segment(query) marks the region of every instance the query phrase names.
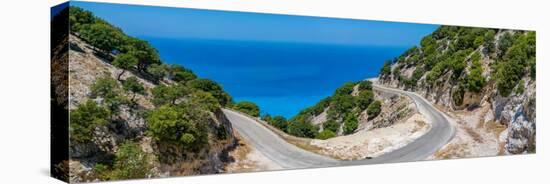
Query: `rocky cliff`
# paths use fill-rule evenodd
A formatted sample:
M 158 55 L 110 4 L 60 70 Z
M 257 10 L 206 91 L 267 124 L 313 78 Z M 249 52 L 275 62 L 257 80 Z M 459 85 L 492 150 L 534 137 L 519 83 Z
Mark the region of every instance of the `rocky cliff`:
M 381 84 L 393 87 L 416 92 L 441 108 L 453 112 L 459 111 L 470 112 L 488 105 L 490 110 L 481 118 L 484 122 L 495 121 L 508 127 L 501 136 L 505 138 L 505 152 L 513 154 L 535 152 L 536 103 L 536 90 L 535 33 L 530 31 L 462 27 L 450 26 L 443 26 L 423 39 L 419 46 L 410 49 L 400 56 L 391 61 L 388 61 L 382 69 L 379 78 Z
M 232 125 L 219 108 L 207 112 L 207 117 L 203 123 L 207 125 L 208 144 L 197 151 L 191 152 L 183 149 L 167 146 L 149 136 L 147 132 L 149 128 L 145 114 L 154 108 L 152 90 L 158 85 L 135 72 L 125 72 L 121 77 L 121 81 L 135 76 L 144 88 L 144 93 L 135 95 L 135 105 L 122 105 L 114 122 L 101 126 L 96 127 L 91 133 L 93 137 L 91 141 L 85 143 L 72 141 L 70 145 L 70 180 L 76 182 L 101 180 L 94 168 L 97 164 L 112 162 L 113 158 L 119 150 L 121 144 L 128 140 L 132 140 L 138 143 L 142 151 L 151 156 L 150 163 L 152 167 L 148 173 L 148 177 L 159 177 L 175 175 L 207 174 L 222 172 L 228 156 L 227 152 L 235 146 L 235 139 L 233 133 Z M 100 78 L 105 76 L 115 78 L 121 73 L 122 69 L 113 66 L 110 61 L 103 58 L 94 51 L 93 47 L 75 35 L 69 35 L 69 109 L 73 110 L 90 99 L 100 103 L 103 99 L 91 97 L 91 86 Z M 176 83 L 166 79 L 161 84 Z M 133 96 L 128 92 L 124 92 L 124 96 Z

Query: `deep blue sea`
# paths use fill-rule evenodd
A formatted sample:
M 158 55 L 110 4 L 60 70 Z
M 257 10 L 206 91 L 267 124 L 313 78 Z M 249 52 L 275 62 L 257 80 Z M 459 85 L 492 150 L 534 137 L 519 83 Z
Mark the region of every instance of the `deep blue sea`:
M 323 98 L 331 95 L 336 88 L 349 81 L 356 81 L 377 76 L 384 61 L 396 57 L 408 48 L 405 47 L 372 46 L 350 45 L 332 45 L 297 43 L 214 40 L 148 38 L 142 38 L 148 41 L 159 50 L 163 60 L 168 63 L 176 63 L 192 70 L 200 77 L 211 79 L 220 83 L 223 87 L 237 102 L 245 100 L 252 101 L 260 106 L 262 114 L 281 115 L 289 118 L 297 114 L 300 110 L 313 105 Z

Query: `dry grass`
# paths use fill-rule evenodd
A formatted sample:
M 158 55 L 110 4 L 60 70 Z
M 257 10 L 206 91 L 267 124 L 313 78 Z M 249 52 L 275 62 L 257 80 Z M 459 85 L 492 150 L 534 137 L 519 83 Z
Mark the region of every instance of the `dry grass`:
M 450 144 L 445 147 L 442 149 L 437 151 L 434 155 L 435 158 L 442 159 L 460 158 L 464 158 L 467 153 L 468 153 L 467 144 L 463 143 L 461 144 Z
M 467 126 L 462 126 L 462 127 L 471 138 L 478 143 L 483 143 L 484 141 L 482 136 L 476 131 L 471 127 Z

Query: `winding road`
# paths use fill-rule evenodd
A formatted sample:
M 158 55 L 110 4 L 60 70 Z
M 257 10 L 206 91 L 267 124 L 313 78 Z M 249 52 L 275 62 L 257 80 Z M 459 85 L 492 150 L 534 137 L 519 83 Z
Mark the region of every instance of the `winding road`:
M 397 89 L 389 88 L 378 85 L 373 85 L 375 89 L 389 93 L 405 95 L 411 98 L 416 105 L 420 113 L 424 115 L 427 121 L 431 123 L 431 127 L 429 131 L 414 141 L 404 146 L 389 153 L 370 159 L 347 161 L 336 160 L 329 157 L 307 151 L 287 142 L 282 138 L 250 117 L 241 114 L 224 108 L 224 112 L 236 130 L 255 148 L 267 157 L 284 168 L 292 169 L 322 167 L 350 165 L 358 165 L 384 163 L 401 162 L 424 160 L 446 144 L 455 135 L 455 130 L 448 118 L 425 99 L 416 93 L 404 91 Z

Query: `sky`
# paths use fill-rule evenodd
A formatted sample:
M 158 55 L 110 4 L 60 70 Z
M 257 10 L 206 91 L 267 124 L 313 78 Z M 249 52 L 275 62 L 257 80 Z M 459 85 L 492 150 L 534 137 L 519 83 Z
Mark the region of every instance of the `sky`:
M 163 62 L 180 64 L 194 71 L 200 77 L 211 79 L 221 84 L 236 101 L 253 101 L 259 105 L 263 114 L 280 115 L 290 118 L 301 110 L 332 94 L 334 90 L 345 82 L 357 81 L 376 76 L 384 61 L 392 59 L 411 47 L 419 44 L 421 38 L 433 32 L 440 25 L 418 24 L 299 16 L 238 12 L 145 6 L 83 2 L 72 1 L 70 5 L 81 7 L 119 27 L 127 34 L 147 41 L 157 48 Z

